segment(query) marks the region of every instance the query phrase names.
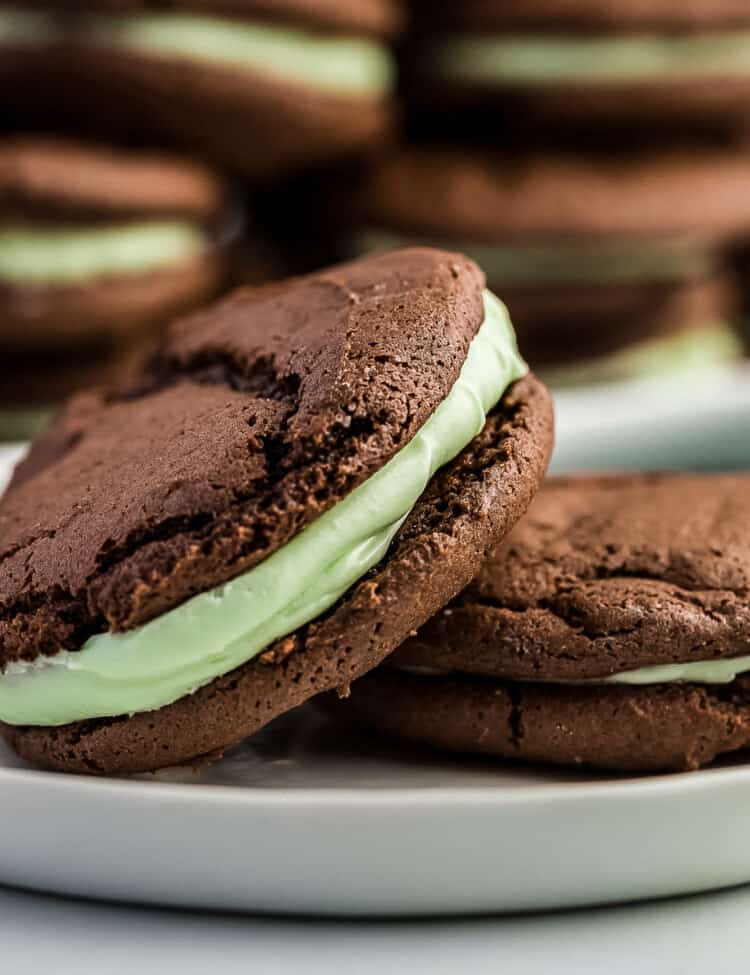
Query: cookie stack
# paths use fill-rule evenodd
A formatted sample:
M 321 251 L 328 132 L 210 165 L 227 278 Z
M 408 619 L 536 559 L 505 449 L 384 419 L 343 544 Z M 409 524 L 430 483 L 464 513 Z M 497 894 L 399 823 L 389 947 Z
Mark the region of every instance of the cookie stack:
M 328 691 L 327 709 L 389 737 L 448 751 L 535 763 L 634 771 L 687 770 L 750 746 L 750 481 L 747 476 L 631 475 L 553 479 L 540 489 L 552 443 L 551 399 L 519 355 L 509 317 L 475 263 L 458 253 L 412 248 L 370 258 L 278 284 L 245 289 L 174 323 L 157 350 L 127 381 L 74 398 L 18 467 L 0 507 L 0 732 L 21 756 L 43 768 L 90 774 L 125 774 L 211 759 L 301 703 Z
M 480 0 L 463 3 L 414 3 L 413 33 L 403 69 L 412 127 L 402 147 L 386 153 L 358 185 L 351 245 L 358 253 L 406 240 L 454 246 L 477 258 L 507 302 L 529 360 L 555 385 L 640 376 L 672 370 L 702 370 L 736 360 L 742 352 L 735 328 L 739 289 L 730 265 L 735 246 L 750 235 L 746 194 L 747 150 L 740 140 L 750 108 L 750 13 L 738 4 L 612 3 L 545 0 Z
M 473 753 L 529 762 L 633 771 L 693 770 L 721 755 L 750 746 L 750 539 L 747 528 L 750 503 L 750 480 L 747 476 L 633 475 L 617 477 L 553 479 L 543 488 L 524 520 L 487 560 L 474 582 L 379 669 L 356 683 L 344 710 L 376 730 L 453 752 Z
M 126 370 L 158 328 L 173 315 L 209 299 L 223 287 L 228 274 L 231 247 L 238 234 L 239 215 L 233 210 L 223 182 L 202 165 L 163 155 L 115 151 L 75 142 L 30 137 L 0 140 L 0 359 L 3 368 L 0 389 L 0 436 L 20 440 L 35 434 L 56 404 L 76 389 L 109 381 Z
M 27 437 L 37 430 L 61 394 L 122 372 L 139 356 L 140 340 L 178 311 L 198 305 L 232 283 L 260 283 L 325 263 L 322 246 L 299 244 L 301 217 L 291 182 L 297 174 L 365 155 L 386 141 L 394 123 L 395 64 L 389 43 L 402 29 L 403 12 L 397 0 L 179 0 L 165 4 L 159 0 L 60 0 L 30 4 L 0 0 L 0 139 L 23 133 L 27 145 L 2 152 L 4 256 L 0 268 L 6 307 L 0 325 L 4 365 L 0 398 L 0 439 Z M 274 194 L 272 203 L 257 199 L 261 191 Z
M 309 699 L 379 734 L 448 751 L 535 763 L 647 771 L 692 769 L 750 745 L 750 482 L 746 476 L 632 475 L 544 480 L 554 438 L 550 395 L 523 358 L 558 385 L 715 368 L 737 359 L 738 286 L 728 258 L 750 235 L 750 159 L 741 139 L 750 104 L 750 14 L 742 1 L 472 0 L 415 4 L 403 61 L 410 116 L 397 141 L 393 44 L 405 22 L 396 0 L 64 0 L 24 4 L 0 2 L 0 434 L 28 437 L 74 392 L 33 444 L 0 502 L 0 733 L 21 756 L 42 768 L 89 774 L 130 774 L 210 760 Z M 341 189 L 337 246 L 369 254 L 322 270 L 324 218 L 300 201 L 318 196 L 322 169 Z M 308 272 L 282 281 L 283 262 L 248 225 L 247 197 L 294 241 Z M 65 130 L 55 139 L 22 129 Z
M 254 181 L 271 182 L 297 169 L 357 155 L 382 143 L 393 122 L 394 62 L 387 41 L 398 33 L 403 16 L 396 0 L 178 0 L 167 5 L 157 0 L 57 0 L 30 13 L 5 2 L 0 9 L 0 47 L 6 47 L 5 62 L 15 81 L 14 104 L 27 97 L 38 111 L 58 102 L 51 85 L 65 77 L 65 87 L 60 102 L 73 124 L 92 127 L 96 132 L 178 146 Z M 41 79 L 32 69 L 41 61 L 45 65 Z

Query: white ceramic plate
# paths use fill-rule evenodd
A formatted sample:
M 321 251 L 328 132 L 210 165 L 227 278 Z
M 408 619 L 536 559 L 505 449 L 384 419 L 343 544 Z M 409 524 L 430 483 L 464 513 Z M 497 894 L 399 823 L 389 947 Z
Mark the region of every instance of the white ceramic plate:
M 186 906 L 289 913 L 384 915 L 486 912 L 568 907 L 692 892 L 750 881 L 750 846 L 746 838 L 750 811 L 750 766 L 730 765 L 688 775 L 622 778 L 442 758 L 339 730 L 310 708 L 280 720 L 217 764 L 198 772 L 180 770 L 133 780 L 98 780 L 33 771 L 0 747 L 0 882 L 84 896 Z M 726 466 L 750 463 L 750 383 L 745 373 L 679 393 L 662 386 L 626 386 L 564 394 L 559 399 L 558 469 L 647 465 Z M 0 487 L 19 451 L 0 448 Z
M 750 881 L 750 846 L 746 838 L 750 810 L 750 768 L 730 767 L 686 775 L 617 779 L 467 761 L 455 762 L 343 732 L 309 710 L 284 718 L 218 764 L 203 771 L 166 772 L 136 780 L 98 780 L 23 769 L 7 752 L 0 755 L 0 882 L 88 897 L 196 907 L 267 912 L 357 915 L 450 914 L 558 908 L 693 892 Z

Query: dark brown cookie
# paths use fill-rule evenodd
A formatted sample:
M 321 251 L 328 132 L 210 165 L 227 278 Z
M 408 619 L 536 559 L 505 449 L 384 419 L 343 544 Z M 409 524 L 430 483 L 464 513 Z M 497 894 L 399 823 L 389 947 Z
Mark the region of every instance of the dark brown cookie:
M 35 350 L 48 357 L 55 352 L 71 359 L 95 349 L 110 353 L 121 340 L 142 338 L 149 327 L 165 323 L 176 314 L 202 303 L 220 290 L 227 277 L 228 269 L 225 257 L 217 248 L 207 253 L 173 267 L 136 275 L 114 276 L 79 284 L 40 284 L 20 286 L 0 286 L 0 345 L 9 351 L 29 353 Z
M 131 3 L 113 1 L 104 5 L 74 2 L 64 5 L 74 13 L 64 36 L 54 51 L 55 72 L 67 81 L 60 97 L 74 125 L 123 140 L 134 138 L 170 143 L 197 153 L 254 181 L 272 184 L 291 171 L 368 153 L 388 140 L 394 125 L 393 68 L 386 40 L 400 31 L 403 8 L 392 0 L 358 0 L 353 5 L 334 0 L 255 0 L 214 3 L 203 0 L 165 4 L 153 0 Z M 141 13 L 166 17 L 192 14 L 224 20 L 229 28 L 262 20 L 291 32 L 287 42 L 300 44 L 300 58 L 284 52 L 273 67 L 212 56 L 193 56 L 126 44 L 108 41 L 105 25 L 93 41 L 90 29 L 98 15 L 125 17 Z M 306 47 L 326 39 L 331 43 L 367 42 L 372 49 L 349 49 L 350 62 L 338 79 L 320 80 L 314 66 L 305 75 L 300 68 L 308 61 Z M 16 92 L 28 90 L 30 101 L 36 96 L 36 78 L 30 77 L 27 85 L 16 85 Z M 351 68 L 351 80 L 346 82 L 343 75 Z
M 690 281 L 558 286 L 536 287 L 502 286 L 501 282 L 488 282 L 494 291 L 503 295 L 510 312 L 522 347 L 529 351 L 529 360 L 534 368 L 573 364 L 583 358 L 589 361 L 600 360 L 640 343 L 684 335 L 689 331 L 701 330 L 735 320 L 739 299 L 737 283 L 727 273 Z
M 750 168 L 741 153 L 725 151 L 643 152 L 637 155 L 550 153 L 523 153 L 519 156 L 487 151 L 421 147 L 385 154 L 360 181 L 348 219 L 356 248 L 380 237 L 436 243 L 452 241 L 475 256 L 486 269 L 489 285 L 507 304 L 525 352 L 533 368 L 564 364 L 582 358 L 592 361 L 648 339 L 729 321 L 737 308 L 737 286 L 725 270 L 725 250 L 750 224 Z
M 411 81 L 412 99 L 418 102 L 431 119 L 465 115 L 465 124 L 486 125 L 490 119 L 500 128 L 519 118 L 519 134 L 532 139 L 542 125 L 554 141 L 572 141 L 589 136 L 593 127 L 605 143 L 626 143 L 636 127 L 644 141 L 658 141 L 667 132 L 675 141 L 693 134 L 698 142 L 725 138 L 744 139 L 747 132 L 747 116 L 750 103 L 750 78 L 718 72 L 709 78 L 685 77 L 673 80 L 649 80 L 596 85 L 588 83 L 564 82 L 537 87 L 508 84 L 499 87 L 477 82 L 460 86 L 451 81 Z M 429 52 L 423 59 L 429 62 Z
M 89 48 L 80 55 L 74 77 L 82 89 L 103 78 L 99 92 L 91 98 L 89 118 L 95 128 L 162 140 L 199 154 L 253 182 L 271 184 L 292 171 L 370 153 L 390 139 L 396 121 L 391 97 L 352 97 L 252 71 L 177 59 L 151 58 L 128 52 Z M 117 116 L 108 115 L 112 104 L 123 106 Z
M 354 691 L 351 708 L 373 724 L 448 747 L 454 733 L 456 750 L 477 750 L 532 760 L 636 768 L 694 767 L 720 753 L 750 743 L 750 712 L 743 678 L 726 685 L 654 684 L 642 687 L 590 684 L 574 687 L 565 682 L 596 681 L 648 666 L 691 663 L 750 655 L 750 537 L 746 529 L 750 512 L 750 479 L 744 476 L 644 475 L 554 479 L 542 490 L 524 520 L 486 562 L 476 580 L 389 659 L 388 665 L 415 673 L 377 676 Z M 376 701 L 393 691 L 400 701 L 379 718 Z M 437 735 L 452 693 L 456 695 L 454 719 Z
M 259 563 L 381 467 L 409 441 L 451 389 L 483 318 L 482 277 L 475 265 L 456 254 L 418 249 L 370 259 L 276 286 L 242 291 L 215 307 L 178 323 L 141 383 L 123 393 L 81 397 L 30 452 L 0 506 L 2 663 L 78 649 L 90 634 L 133 627 Z M 324 616 L 271 647 L 263 657 L 158 712 L 52 729 L 6 729 L 18 751 L 45 764 L 78 770 L 131 771 L 181 761 L 230 744 L 317 691 L 343 686 L 378 662 L 470 580 L 492 541 L 504 535 L 528 504 L 543 475 L 551 445 L 551 413 L 546 391 L 531 377 L 512 386 L 478 438 L 435 477 L 402 528 L 387 559 Z
M 103 145 L 87 144 L 60 138 L 40 136 L 20 136 L 0 141 L 0 216 L 31 213 L 73 219 L 126 217 L 131 219 L 172 215 L 214 224 L 226 207 L 227 189 L 215 173 L 200 163 L 163 154 L 124 151 Z
M 750 687 L 747 680 L 738 680 L 727 687 L 687 685 L 656 685 L 648 687 L 573 687 L 486 681 L 476 679 L 415 676 L 382 667 L 356 682 L 351 703 L 346 703 L 347 712 L 375 730 L 451 752 L 481 754 L 506 759 L 571 766 L 585 766 L 624 771 L 679 771 L 696 769 L 720 755 L 750 746 Z
M 554 479 L 546 485 L 523 522 L 487 562 L 477 578 L 450 608 L 430 622 L 421 634 L 399 651 L 399 661 L 443 667 L 449 659 L 454 669 L 517 680 L 531 679 L 560 680 L 596 678 L 651 665 L 738 656 L 750 652 L 750 535 L 744 530 L 750 516 L 750 478 L 743 476 L 669 475 Z
M 442 147 L 415 147 L 384 154 L 359 186 L 356 206 L 358 219 L 371 225 L 427 236 L 431 235 L 489 243 L 521 241 L 633 238 L 638 240 L 683 233 L 709 238 L 744 237 L 750 216 L 750 162 L 744 152 L 697 149 L 666 152 L 645 150 L 637 154 L 525 153 L 518 154 Z
M 230 274 L 230 247 L 242 225 L 238 214 L 230 213 L 227 190 L 219 178 L 202 165 L 167 156 L 128 152 L 49 138 L 17 138 L 0 143 L 0 223 L 6 228 L 42 231 L 123 226 L 133 221 L 177 220 L 204 238 L 204 247 L 190 256 L 146 271 L 96 275 L 62 281 L 38 279 L 0 279 L 0 345 L 16 352 L 38 350 L 49 356 L 53 351 L 110 350 L 115 342 L 142 334 L 145 330 L 216 295 Z
M 744 0 L 698 0 L 684 5 L 677 0 L 599 3 L 594 0 L 537 0 L 531 3 L 478 0 L 457 4 L 442 0 L 437 5 L 418 0 L 415 6 L 415 45 L 408 67 L 408 86 L 412 99 L 436 119 L 469 113 L 477 121 L 509 121 L 531 135 L 542 124 L 563 136 L 594 130 L 609 137 L 631 139 L 634 124 L 642 137 L 657 138 L 665 127 L 673 133 L 744 132 L 750 97 L 750 76 L 717 54 L 698 72 L 696 66 L 714 41 L 717 53 L 726 36 L 749 30 L 750 14 Z M 557 45 L 558 53 L 566 42 L 647 41 L 643 71 L 627 66 L 623 76 L 615 72 L 599 81 L 583 72 L 576 78 L 579 51 L 571 50 L 568 76 L 563 68 L 558 77 L 521 72 L 517 81 L 510 73 L 492 77 L 489 54 L 464 49 L 459 54 L 467 68 L 458 67 L 452 53 L 467 39 L 487 41 L 495 37 L 517 43 L 536 40 Z M 669 63 L 670 50 L 686 40 L 706 39 L 699 53 L 682 50 L 670 71 L 660 72 L 660 58 L 649 56 L 663 44 L 663 62 Z M 608 64 L 608 51 L 602 47 L 597 62 L 601 70 Z M 624 64 L 624 50 L 612 56 L 614 66 Z M 502 62 L 503 52 L 495 52 L 496 61 Z M 540 47 L 535 56 L 541 61 L 544 55 Z M 475 68 L 484 63 L 486 74 Z

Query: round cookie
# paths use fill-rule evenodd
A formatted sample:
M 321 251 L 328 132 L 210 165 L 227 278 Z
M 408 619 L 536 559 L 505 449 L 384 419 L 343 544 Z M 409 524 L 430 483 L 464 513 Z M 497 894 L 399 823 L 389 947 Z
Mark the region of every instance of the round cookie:
M 165 5 L 155 0 L 101 4 L 69 2 L 62 7 L 75 12 L 65 37 L 70 65 L 68 90 L 78 94 L 80 117 L 94 129 L 176 143 L 252 180 L 270 184 L 289 172 L 366 153 L 382 143 L 393 127 L 395 68 L 387 40 L 399 31 L 402 10 L 393 0 L 361 0 L 353 5 L 334 0 L 250 0 L 235 3 L 194 0 Z
M 550 378 L 606 379 L 644 374 L 664 365 L 675 369 L 721 363 L 739 355 L 739 343 L 729 323 L 736 305 L 736 285 L 727 273 L 725 250 L 744 235 L 750 216 L 750 167 L 741 153 L 724 151 L 641 152 L 636 156 L 528 152 L 516 157 L 487 150 L 417 146 L 385 154 L 359 182 L 348 218 L 353 250 L 366 252 L 415 241 L 455 247 L 472 256 L 485 270 L 492 288 L 503 295 L 533 368 L 555 369 Z M 585 362 L 585 373 L 566 371 L 575 359 Z
M 585 0 L 475 0 L 465 4 L 417 4 L 414 97 L 443 108 L 458 105 L 512 119 L 532 130 L 541 124 L 583 131 L 602 125 L 629 131 L 628 126 L 681 128 L 685 130 L 744 130 L 750 98 L 750 11 L 741 0 L 681 4 L 673 0 L 632 3 L 625 1 L 603 4 Z
M 202 166 L 176 158 L 138 154 L 91 145 L 34 137 L 7 140 L 0 144 L 0 343 L 13 349 L 68 348 L 71 342 L 96 346 L 135 335 L 147 327 L 208 298 L 220 288 L 228 273 L 227 244 L 238 235 L 238 215 L 229 211 L 226 189 L 216 176 Z
M 69 392 L 74 373 L 103 377 L 151 331 L 174 315 L 209 299 L 223 287 L 230 272 L 230 250 L 241 228 L 240 214 L 230 209 L 226 187 L 211 171 L 200 165 L 167 156 L 141 154 L 49 138 L 29 137 L 0 141 L 0 351 L 15 373 L 0 395 L 4 406 L 50 405 L 62 386 Z
M 0 713 L 7 739 L 24 756 L 46 767 L 85 772 L 132 772 L 182 762 L 229 746 L 319 691 L 343 687 L 380 661 L 472 579 L 490 545 L 504 535 L 525 509 L 543 477 L 553 438 L 549 395 L 521 363 L 503 306 L 485 292 L 480 269 L 458 254 L 416 249 L 369 259 L 279 284 L 240 290 L 223 302 L 175 324 L 147 371 L 128 388 L 78 398 L 19 467 L 0 507 Z
M 672 474 L 552 479 L 538 496 L 527 515 L 485 563 L 477 579 L 390 658 L 386 666 L 358 682 L 346 707 L 361 720 L 382 730 L 457 751 L 472 751 L 529 761 L 632 770 L 690 769 L 750 743 L 750 635 L 750 538 L 747 527 L 750 510 L 750 480 L 745 476 L 677 475 Z

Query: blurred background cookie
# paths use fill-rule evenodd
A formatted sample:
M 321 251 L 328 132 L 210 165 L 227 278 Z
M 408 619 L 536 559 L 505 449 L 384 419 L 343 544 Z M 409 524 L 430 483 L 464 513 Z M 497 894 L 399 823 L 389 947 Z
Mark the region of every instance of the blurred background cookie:
M 167 156 L 135 154 L 49 138 L 23 138 L 0 143 L 0 345 L 4 375 L 0 397 L 6 437 L 33 430 L 46 409 L 78 387 L 107 380 L 132 359 L 141 345 L 171 316 L 203 302 L 222 289 L 231 272 L 230 252 L 240 232 L 241 216 L 232 207 L 224 182 L 203 166 Z
M 740 341 L 731 324 L 737 306 L 737 289 L 730 279 L 729 252 L 750 224 L 750 162 L 742 152 L 696 151 L 587 155 L 555 152 L 515 154 L 425 145 L 406 147 L 382 159 L 359 183 L 352 208 L 351 248 L 359 253 L 402 245 L 417 240 L 454 247 L 472 255 L 484 269 L 492 288 L 505 298 L 532 366 L 550 372 L 557 384 L 641 376 L 670 370 L 704 368 L 740 358 Z
M 414 43 L 407 66 L 413 99 L 427 106 L 484 109 L 496 122 L 503 117 L 516 127 L 531 129 L 538 125 L 598 133 L 622 126 L 632 139 L 632 125 L 700 129 L 715 133 L 745 128 L 750 99 L 750 10 L 742 0 L 698 0 L 689 4 L 673 0 L 597 2 L 593 0 L 471 0 L 461 3 L 415 1 Z
M 295 170 L 367 152 L 382 143 L 393 123 L 394 62 L 386 40 L 400 29 L 400 8 L 391 0 L 361 0 L 351 3 L 329 0 L 182 0 L 166 5 L 155 0 L 98 3 L 81 0 L 64 0 L 53 8 L 65 14 L 60 44 L 66 66 L 66 92 L 61 98 L 76 125 L 113 136 L 178 145 L 253 180 L 267 183 Z M 38 80 L 31 72 L 24 89 L 33 99 Z M 40 32 L 38 44 L 44 46 L 45 36 Z

